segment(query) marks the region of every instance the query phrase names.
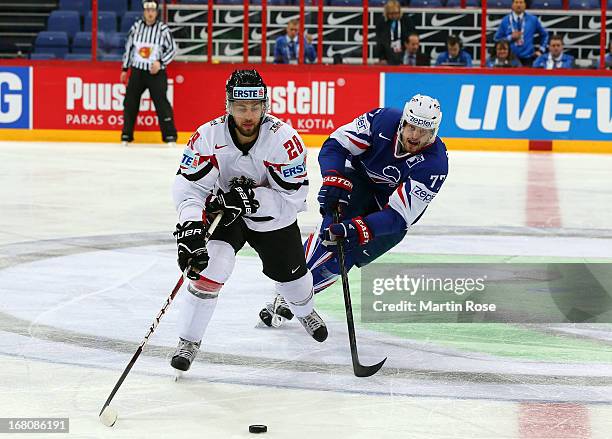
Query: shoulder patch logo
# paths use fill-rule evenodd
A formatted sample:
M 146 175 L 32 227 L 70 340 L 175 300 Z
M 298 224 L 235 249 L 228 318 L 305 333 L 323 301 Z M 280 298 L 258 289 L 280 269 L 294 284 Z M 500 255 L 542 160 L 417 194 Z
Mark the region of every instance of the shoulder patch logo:
M 425 156 L 424 158 L 423 154 L 419 154 L 414 156 L 409 157 L 406 161 L 406 162 L 410 169 L 411 168 L 415 165 L 424 161 L 425 161 Z

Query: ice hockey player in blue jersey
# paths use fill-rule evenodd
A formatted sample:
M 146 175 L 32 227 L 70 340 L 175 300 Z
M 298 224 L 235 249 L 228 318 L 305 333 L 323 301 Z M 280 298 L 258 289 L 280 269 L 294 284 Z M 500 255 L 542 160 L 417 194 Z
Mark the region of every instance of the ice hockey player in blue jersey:
M 361 115 L 332 133 L 324 143 L 318 156 L 323 180 L 318 199 L 323 220 L 316 233 L 311 234 L 304 244 L 307 265 L 313 276 L 315 294 L 332 285 L 340 274 L 336 246 L 338 238 L 345 238 L 347 271 L 354 266 L 361 267 L 373 261 L 399 243 L 404 237 L 408 228 L 419 220 L 439 191 L 448 174 L 448 161 L 446 147 L 437 135 L 442 117 L 439 102 L 434 98 L 418 94 L 405 104 L 403 111 L 393 108 L 378 108 Z M 284 319 L 290 319 L 292 314 L 278 293 L 275 300 L 260 311 L 260 318 L 268 326 L 279 326 Z M 336 210 L 341 211 L 341 222 L 333 223 L 333 215 Z

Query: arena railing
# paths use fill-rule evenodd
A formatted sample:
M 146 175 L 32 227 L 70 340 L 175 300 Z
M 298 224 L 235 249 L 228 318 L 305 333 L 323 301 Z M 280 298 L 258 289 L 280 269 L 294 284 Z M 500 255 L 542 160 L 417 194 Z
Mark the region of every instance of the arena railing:
M 299 6 L 272 6 L 267 4 L 267 0 L 261 0 L 261 5 L 252 5 L 248 0 L 244 0 L 242 5 L 219 5 L 210 0 L 204 5 L 181 4 L 175 0 L 162 2 L 163 16 L 171 27 L 179 45 L 179 54 L 177 58 L 187 61 L 222 62 L 256 62 L 267 63 L 272 61 L 270 54 L 273 41 L 268 39 L 270 35 L 280 34 L 288 17 L 282 13 L 292 13 L 291 17 L 299 18 L 301 36 L 308 30 L 317 30 L 312 34 L 317 46 L 317 63 L 332 63 L 334 54 L 346 54 L 344 61 L 349 64 L 369 65 L 375 63 L 374 52 L 375 43 L 372 38 L 375 19 L 382 14 L 382 7 L 368 7 L 366 0 L 363 7 L 335 6 L 323 6 L 323 0 L 316 0 L 316 6 L 306 5 L 305 0 L 299 0 Z M 423 48 L 431 48 L 434 55 L 450 32 L 457 32 L 468 40 L 464 46 L 472 50 L 473 58 L 484 68 L 488 49 L 493 43 L 488 43 L 487 34 L 509 10 L 487 9 L 487 1 L 483 0 L 480 8 L 466 7 L 466 0 L 461 0 L 461 8 L 403 8 L 403 12 L 418 18 L 417 32 L 425 36 L 422 43 Z M 566 28 L 552 27 L 548 30 L 576 35 L 567 38 L 567 49 L 576 51 L 577 59 L 598 59 L 598 68 L 605 68 L 606 42 L 607 1 L 601 1 L 600 10 L 568 11 L 568 0 L 564 0 L 564 9 L 556 11 L 542 10 L 530 10 L 535 16 L 550 17 L 549 23 L 556 25 L 564 20 L 574 25 Z M 97 59 L 97 18 L 98 0 L 92 0 L 92 59 Z M 455 26 L 450 18 L 454 13 L 458 18 L 457 23 L 466 17 L 473 22 L 470 26 Z M 183 11 L 191 13 L 192 21 L 184 19 Z M 229 14 L 232 23 L 220 23 Z M 182 37 L 181 29 L 190 31 L 188 37 Z M 333 26 L 329 24 L 329 16 L 335 17 Z M 259 21 L 253 22 L 250 17 L 259 15 Z M 242 19 L 237 15 L 231 15 L 235 11 L 241 11 Z M 580 42 L 594 43 L 596 37 L 598 44 L 576 44 Z M 451 24 L 434 26 L 433 16 L 437 23 Z M 196 54 L 194 47 L 205 49 Z M 178 15 L 181 19 L 180 24 L 173 19 Z M 280 15 L 284 20 L 272 21 Z M 335 39 L 334 34 L 343 36 Z M 304 63 L 303 57 L 297 63 Z M 595 56 L 596 48 L 600 52 Z M 470 42 L 479 40 L 478 44 Z

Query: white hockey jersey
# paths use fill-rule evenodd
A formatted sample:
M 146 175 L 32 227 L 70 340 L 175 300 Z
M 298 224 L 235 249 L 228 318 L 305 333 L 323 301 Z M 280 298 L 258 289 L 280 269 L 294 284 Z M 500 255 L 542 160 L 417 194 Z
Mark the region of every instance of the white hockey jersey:
M 225 192 L 230 190 L 230 181 L 235 177 L 247 176 L 256 182 L 255 197 L 261 206 L 255 214 L 243 217 L 247 227 L 255 231 L 271 231 L 285 227 L 296 221 L 298 212 L 305 210 L 308 185 L 306 166 L 307 151 L 298 133 L 290 126 L 273 116 L 265 115 L 258 138 L 246 155 L 236 147 L 229 132 L 228 119 L 225 115 L 200 126 L 187 143 L 173 187 L 173 196 L 180 223 L 191 220 L 201 220 L 206 198 L 220 189 Z

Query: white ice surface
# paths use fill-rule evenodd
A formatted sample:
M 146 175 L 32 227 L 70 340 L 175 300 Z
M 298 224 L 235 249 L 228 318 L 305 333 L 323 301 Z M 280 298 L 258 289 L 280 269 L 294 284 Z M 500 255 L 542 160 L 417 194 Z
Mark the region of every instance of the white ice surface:
M 389 356 L 381 374 L 365 379 L 352 376 L 344 321 L 326 314 L 331 336 L 325 344 L 314 343 L 294 321 L 277 331 L 255 328 L 257 312 L 271 291 L 271 282 L 262 275 L 256 258 L 239 257 L 236 273 L 224 289 L 198 361 L 182 381 L 173 383 L 167 361 L 176 341 L 177 298 L 112 404 L 120 411 L 117 425 L 111 430 L 99 423 L 97 413 L 177 279 L 172 244 L 157 242 L 162 231 L 169 237 L 175 221 L 169 190 L 181 151 L 161 148 L 121 148 L 114 144 L 0 143 L 0 371 L 0 417 L 70 416 L 71 438 L 150 437 L 229 438 L 249 437 L 248 424 L 265 423 L 270 428 L 265 437 L 322 438 L 343 436 L 353 438 L 509 438 L 558 437 L 609 438 L 612 427 L 612 370 L 610 364 L 538 362 L 467 352 L 359 329 L 358 338 L 362 363 L 372 363 Z M 393 252 L 398 253 L 469 254 L 514 256 L 612 257 L 612 157 L 595 155 L 450 152 L 451 170 L 445 186 L 415 230 Z M 316 224 L 316 189 L 319 184 L 314 149 L 310 153 L 310 209 L 299 217 L 304 232 Z M 610 332 L 595 328 L 561 327 L 557 330 L 610 343 Z

